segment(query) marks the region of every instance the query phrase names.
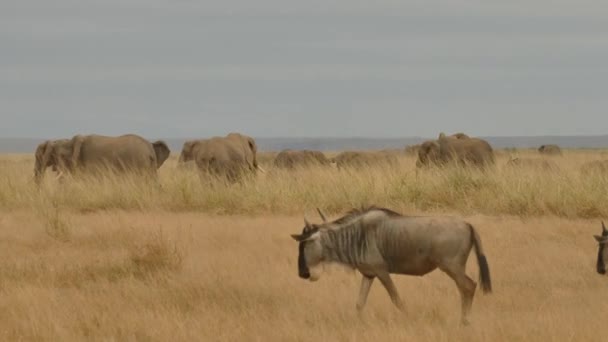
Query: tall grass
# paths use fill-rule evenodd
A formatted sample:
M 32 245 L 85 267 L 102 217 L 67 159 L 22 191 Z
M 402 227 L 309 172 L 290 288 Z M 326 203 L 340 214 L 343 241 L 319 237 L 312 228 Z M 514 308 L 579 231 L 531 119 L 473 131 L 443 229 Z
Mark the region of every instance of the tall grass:
M 217 179 L 200 179 L 196 171 L 176 168 L 175 158 L 161 168 L 158 183 L 142 177 L 115 175 L 56 180 L 50 171 L 40 189 L 32 182 L 33 156 L 0 156 L 0 341 L 71 341 L 94 340 L 174 341 L 297 340 L 347 341 L 362 340 L 461 341 L 567 340 L 602 341 L 608 302 L 597 299 L 605 295 L 606 280 L 594 271 L 598 245 L 591 236 L 602 230 L 597 217 L 608 214 L 607 175 L 582 176 L 578 168 L 586 161 L 605 158 L 601 152 L 567 151 L 564 157 L 554 159 L 560 171 L 552 172 L 531 168 L 503 169 L 508 155 L 500 155 L 496 168 L 487 172 L 459 168 L 415 170 L 413 158 L 402 156 L 399 165 L 354 169 L 313 168 L 291 171 L 272 169 L 269 159 L 264 161 L 268 173 L 231 185 Z M 421 277 L 393 276 L 394 281 L 406 303 L 405 313 L 397 312 L 380 283 L 373 285 L 365 311 L 358 315 L 355 308 L 361 276 L 329 266 L 321 280 L 312 284 L 297 277 L 297 245 L 289 235 L 302 229 L 301 213 L 319 207 L 329 214 L 372 203 L 410 212 L 461 212 L 478 229 L 491 269 L 494 292 L 491 296 L 475 296 L 470 327 L 459 326 L 460 302 L 455 284 L 442 271 Z M 477 263 L 469 258 L 467 274 L 477 277 Z M 540 218 L 501 217 L 497 213 Z M 230 214 L 260 214 L 251 217 Z M 518 154 L 532 157 L 532 151 Z
M 336 169 L 329 167 L 314 167 L 296 170 L 273 169 L 269 159 L 265 166 L 268 172 L 232 185 L 219 179 L 201 180 L 195 170 L 178 168 L 173 157 L 160 169 L 159 186 L 147 178 L 108 174 L 100 177 L 81 177 L 60 182 L 54 179 L 50 169 L 42 186 L 38 189 L 31 179 L 34 160 L 30 156 L 6 157 L 0 165 L 0 206 L 7 208 L 26 208 L 52 202 L 56 207 L 85 211 L 112 209 L 136 210 L 201 211 L 219 214 L 263 214 L 268 213 L 301 214 L 303 210 L 319 207 L 331 213 L 343 211 L 353 207 L 371 204 L 388 206 L 405 211 L 427 211 L 446 210 L 464 213 L 507 214 L 530 216 L 551 214 L 563 217 L 598 217 L 608 215 L 608 175 L 599 174 L 584 176 L 579 171 L 579 166 L 586 161 L 603 158 L 603 152 L 567 151 L 564 157 L 553 158 L 560 168 L 554 172 L 531 168 L 508 169 L 503 166 L 509 158 L 505 155 L 499 156 L 496 167 L 486 172 L 456 167 L 416 170 L 414 157 L 401 156 L 399 166 L 379 165 L 367 168 Z M 531 156 L 535 152 L 522 152 L 524 156 Z

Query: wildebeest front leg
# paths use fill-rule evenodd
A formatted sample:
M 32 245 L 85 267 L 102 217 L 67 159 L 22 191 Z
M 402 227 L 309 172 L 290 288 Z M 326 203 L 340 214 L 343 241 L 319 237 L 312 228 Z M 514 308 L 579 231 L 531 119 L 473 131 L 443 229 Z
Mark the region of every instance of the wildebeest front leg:
M 397 308 L 402 311 L 404 310 L 404 306 L 402 301 L 390 276 L 388 272 L 386 273 L 378 274 L 377 276 L 383 285 L 386 289 L 392 301 Z
M 366 303 L 369 292 L 374 279 L 374 277 L 369 277 L 365 275 L 363 275 L 360 289 L 358 301 L 356 307 L 358 311 L 361 311 L 364 307 Z

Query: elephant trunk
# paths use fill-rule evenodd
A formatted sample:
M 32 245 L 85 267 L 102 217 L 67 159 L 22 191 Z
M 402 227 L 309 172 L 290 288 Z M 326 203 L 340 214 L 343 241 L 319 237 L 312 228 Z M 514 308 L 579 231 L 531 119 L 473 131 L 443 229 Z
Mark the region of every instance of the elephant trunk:
M 43 176 L 44 174 L 42 165 L 40 161 L 41 160 L 36 159 L 35 163 L 34 172 L 34 179 L 36 184 L 38 185 L 42 182 Z

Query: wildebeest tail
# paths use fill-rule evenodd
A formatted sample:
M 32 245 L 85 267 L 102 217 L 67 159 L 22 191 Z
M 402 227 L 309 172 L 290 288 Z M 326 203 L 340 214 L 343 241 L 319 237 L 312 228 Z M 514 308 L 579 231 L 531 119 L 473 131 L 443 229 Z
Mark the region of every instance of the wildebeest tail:
M 471 238 L 475 251 L 477 258 L 479 269 L 479 279 L 483 293 L 492 293 L 492 287 L 489 266 L 485 254 L 484 254 L 480 238 L 473 226 L 469 224 L 469 227 L 471 231 Z

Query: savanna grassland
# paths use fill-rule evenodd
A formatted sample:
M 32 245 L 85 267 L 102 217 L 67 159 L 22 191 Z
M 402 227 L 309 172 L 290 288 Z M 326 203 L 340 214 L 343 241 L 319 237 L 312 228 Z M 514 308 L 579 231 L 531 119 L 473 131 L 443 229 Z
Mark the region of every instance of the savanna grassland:
M 401 156 L 399 165 L 346 170 L 317 167 L 294 171 L 274 170 L 267 155 L 259 157 L 268 172 L 231 186 L 217 180 L 201 181 L 193 170 L 178 169 L 173 158 L 160 169 L 160 187 L 136 177 L 108 176 L 101 179 L 67 179 L 60 184 L 49 170 L 40 190 L 33 184 L 33 155 L 0 155 L 0 340 L 72 341 L 77 340 L 208 341 L 228 340 L 329 341 L 520 341 L 603 341 L 608 307 L 608 279 L 595 273 L 597 247 L 592 235 L 601 232 L 600 220 L 608 216 L 608 174 L 581 175 L 578 168 L 586 161 L 608 158 L 603 151 L 565 151 L 564 156 L 551 158 L 560 168 L 552 171 L 531 168 L 503 169 L 509 155 L 501 150 L 496 169 L 485 172 L 457 169 L 416 171 L 414 156 Z M 393 276 L 406 308 L 403 314 L 394 308 L 381 284 L 374 283 L 365 311 L 359 316 L 354 309 L 361 276 L 339 267 L 329 267 L 319 281 L 312 284 L 297 277 L 297 245 L 288 234 L 301 231 L 305 211 L 315 221 L 314 208 L 319 207 L 334 217 L 351 208 L 371 204 L 387 206 L 407 214 L 447 214 L 464 216 L 479 231 L 490 266 L 494 290 L 489 296 L 477 291 L 469 327 L 460 326 L 460 300 L 454 282 L 438 270 L 424 277 Z M 467 274 L 477 279 L 477 263 L 471 256 Z M 536 152 L 524 151 L 517 154 L 536 158 Z

